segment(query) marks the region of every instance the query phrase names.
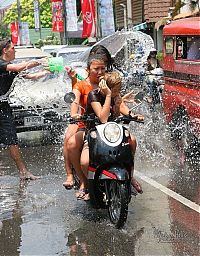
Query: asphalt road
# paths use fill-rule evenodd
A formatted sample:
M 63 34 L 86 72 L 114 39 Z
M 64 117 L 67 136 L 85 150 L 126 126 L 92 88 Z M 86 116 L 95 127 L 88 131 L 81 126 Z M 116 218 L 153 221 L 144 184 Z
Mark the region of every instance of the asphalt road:
M 0 149 L 0 251 L 2 256 L 29 255 L 78 255 L 105 256 L 152 255 L 199 255 L 199 205 L 200 192 L 199 171 L 199 160 L 193 157 L 189 159 L 184 156 L 170 140 L 163 120 L 160 116 L 158 122 L 153 122 L 148 117 L 144 126 L 133 123 L 132 128 L 137 136 L 138 146 L 135 163 L 136 175 L 143 187 L 144 193 L 133 198 L 129 206 L 129 212 L 127 222 L 122 230 L 116 230 L 110 222 L 106 210 L 93 210 L 89 204 L 75 199 L 74 190 L 66 191 L 61 184 L 65 178 L 62 151 L 62 135 L 59 144 L 47 145 L 41 143 L 41 134 L 37 133 L 20 134 L 23 156 L 30 170 L 34 173 L 43 176 L 40 180 L 28 182 L 20 182 L 16 169 L 6 149 Z

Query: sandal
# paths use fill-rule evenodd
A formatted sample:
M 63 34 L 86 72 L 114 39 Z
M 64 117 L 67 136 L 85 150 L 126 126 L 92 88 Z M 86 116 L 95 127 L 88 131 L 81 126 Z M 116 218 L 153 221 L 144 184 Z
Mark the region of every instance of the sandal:
M 77 200 L 84 200 L 85 197 L 88 193 L 87 189 L 80 189 L 75 193 Z
M 90 194 L 88 193 L 86 193 L 83 199 L 85 201 L 89 201 L 90 199 Z

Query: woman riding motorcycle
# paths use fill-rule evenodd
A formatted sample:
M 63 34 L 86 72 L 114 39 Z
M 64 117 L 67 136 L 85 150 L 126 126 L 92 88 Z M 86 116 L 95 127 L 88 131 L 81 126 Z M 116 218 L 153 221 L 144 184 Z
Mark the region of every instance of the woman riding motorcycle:
M 65 168 L 66 172 L 66 179 L 63 185 L 66 189 L 72 189 L 74 185 L 74 180 L 72 171 L 71 164 L 69 160 L 67 146 L 69 138 L 75 134 L 79 128 L 83 127 L 82 125 L 81 127 L 77 124 L 69 124 L 65 134 L 63 151 Z M 113 61 L 111 55 L 107 49 L 102 45 L 97 45 L 93 47 L 92 48 L 89 54 L 90 55 L 97 54 L 101 56 L 105 60 L 106 66 L 107 71 L 111 72 L 113 68 L 112 65 Z M 76 71 L 71 68 L 67 69 L 68 74 L 71 79 L 72 83 L 72 89 L 73 89 L 75 84 L 79 81 L 76 75 Z M 85 77 L 87 77 L 88 76 L 87 71 L 86 69 L 85 71 Z

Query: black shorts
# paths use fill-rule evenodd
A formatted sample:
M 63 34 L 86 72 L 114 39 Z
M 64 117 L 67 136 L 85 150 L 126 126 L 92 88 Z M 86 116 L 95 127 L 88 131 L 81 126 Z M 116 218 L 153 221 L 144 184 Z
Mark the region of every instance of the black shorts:
M 8 103 L 6 102 L 1 103 L 0 101 L 0 144 L 9 145 L 16 145 L 18 144 L 18 140 L 16 132 L 16 129 L 13 116 L 12 113 L 12 111 Z

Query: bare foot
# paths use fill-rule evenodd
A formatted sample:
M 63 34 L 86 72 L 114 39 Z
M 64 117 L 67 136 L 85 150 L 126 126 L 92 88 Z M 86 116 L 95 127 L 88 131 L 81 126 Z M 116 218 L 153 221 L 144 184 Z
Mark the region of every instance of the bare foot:
M 40 176 L 36 176 L 34 175 L 30 172 L 26 172 L 26 173 L 22 175 L 21 173 L 20 178 L 22 180 L 36 180 L 42 178 Z
M 72 189 L 74 185 L 74 181 L 73 176 L 72 174 L 68 174 L 66 180 L 63 184 L 64 187 L 69 190 L 70 189 Z

